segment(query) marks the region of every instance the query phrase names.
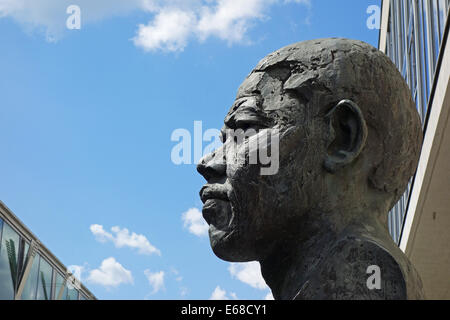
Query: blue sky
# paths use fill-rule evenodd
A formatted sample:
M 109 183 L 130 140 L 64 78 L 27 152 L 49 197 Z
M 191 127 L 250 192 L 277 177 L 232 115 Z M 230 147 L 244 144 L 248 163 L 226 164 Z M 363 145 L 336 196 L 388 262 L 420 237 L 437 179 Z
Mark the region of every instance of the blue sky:
M 214 298 L 264 299 L 269 292 L 260 278 L 257 264 L 232 265 L 215 257 L 204 234 L 203 220 L 197 219 L 202 206 L 198 193 L 204 181 L 192 165 L 175 165 L 171 159 L 171 150 L 177 143 L 170 140 L 173 130 L 184 128 L 193 133 L 194 121 L 202 121 L 203 130 L 220 127 L 241 82 L 262 57 L 281 47 L 302 40 L 335 36 L 360 39 L 377 47 L 379 30 L 369 30 L 365 24 L 370 15 L 365 10 L 371 5 L 381 5 L 379 0 L 244 1 L 156 0 L 109 1 L 65 0 L 0 0 L 0 141 L 2 153 L 0 159 L 0 198 L 41 240 L 64 264 L 82 267 L 81 279 L 99 299 L 205 299 Z M 68 30 L 65 26 L 67 17 L 66 9 L 72 3 L 81 8 L 81 30 Z

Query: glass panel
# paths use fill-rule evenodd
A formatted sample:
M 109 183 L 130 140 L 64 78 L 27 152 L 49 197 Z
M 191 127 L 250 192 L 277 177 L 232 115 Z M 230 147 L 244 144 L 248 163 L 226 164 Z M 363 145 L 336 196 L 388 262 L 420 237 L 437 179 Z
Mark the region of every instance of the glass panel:
M 36 300 L 49 300 L 51 299 L 52 277 L 53 269 L 49 263 L 44 259 L 41 257 L 38 280 L 38 286 Z
M 38 283 L 39 265 L 40 255 L 36 254 L 34 258 L 33 263 L 24 288 L 21 298 L 23 300 L 35 300 L 36 298 L 37 284 Z
M 430 3 L 432 3 L 432 16 L 431 18 L 434 22 L 433 28 L 436 52 L 435 53 L 435 59 L 437 62 L 438 53 L 440 45 L 439 19 L 438 4 L 438 0 L 434 0 Z
M 64 292 L 62 298 L 62 300 L 78 300 L 78 290 L 72 287 L 73 288 L 68 288 L 68 286 L 65 286 Z
M 89 300 L 82 294 L 80 294 L 80 300 Z
M 62 276 L 58 273 L 56 273 L 55 282 L 55 287 L 54 285 L 55 291 L 55 298 L 53 299 L 57 300 L 59 298 L 59 294 L 62 287 L 63 289 L 64 284 L 64 280 L 63 276 Z
M 73 288 L 71 289 L 69 289 L 69 291 L 68 296 L 71 298 L 66 300 L 78 300 L 78 297 L 79 293 L 77 289 Z
M 445 0 L 439 0 L 439 15 L 440 29 L 440 33 L 441 37 L 442 37 L 445 30 L 445 26 L 447 15 L 447 11 L 446 7 Z
M 450 0 L 430 0 L 398 1 L 391 1 L 392 6 L 390 14 L 397 18 L 395 22 L 390 16 L 389 23 L 389 37 L 390 42 L 398 43 L 398 50 L 404 50 L 404 52 L 400 51 L 402 60 L 398 65 L 410 88 L 418 111 L 423 123 L 427 110 L 427 104 L 431 88 L 434 70 L 435 58 L 438 54 L 439 43 L 443 30 L 443 19 L 444 13 L 448 7 L 444 5 L 450 1 Z M 398 240 L 401 232 L 411 187 L 411 182 L 404 195 L 392 209 L 389 214 L 388 224 L 390 233 L 395 240 Z M 394 62 L 398 55 L 394 47 L 395 46 L 391 46 L 392 50 L 391 49 L 388 54 Z M 396 27 L 396 23 L 402 25 L 397 27 L 397 32 L 392 33 L 392 29 Z
M 7 224 L 4 222 L 3 227 L 0 254 L 0 300 L 13 300 L 14 298 L 17 281 L 19 243 L 20 239 L 19 235 Z
M 2 232 L 3 220 L 0 218 L 0 242 L 1 244 Z

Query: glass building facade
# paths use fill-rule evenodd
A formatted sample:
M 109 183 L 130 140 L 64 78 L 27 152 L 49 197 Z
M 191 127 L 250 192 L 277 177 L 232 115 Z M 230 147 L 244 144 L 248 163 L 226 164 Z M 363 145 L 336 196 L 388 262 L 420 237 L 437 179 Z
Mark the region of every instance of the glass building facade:
M 438 63 L 444 35 L 448 30 L 448 14 L 450 6 L 450 0 L 384 0 L 384 2 L 389 1 L 389 13 L 387 29 L 385 53 L 390 57 L 406 80 L 411 90 L 418 111 L 422 121 L 423 128 L 426 128 L 429 110 L 430 98 L 435 81 L 435 76 L 439 68 Z M 412 179 L 405 193 L 389 214 L 389 230 L 394 240 L 398 243 L 400 239 L 411 190 L 414 179 Z
M 0 300 L 94 300 L 95 298 L 84 285 L 75 280 L 73 276 L 67 271 L 66 267 L 43 246 L 39 241 L 17 218 L 1 201 L 0 204 Z

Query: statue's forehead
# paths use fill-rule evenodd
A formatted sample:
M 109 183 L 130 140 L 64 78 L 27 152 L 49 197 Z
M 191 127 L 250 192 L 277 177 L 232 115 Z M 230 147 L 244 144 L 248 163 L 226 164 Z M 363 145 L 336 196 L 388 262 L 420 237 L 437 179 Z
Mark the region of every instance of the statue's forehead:
M 332 70 L 336 50 L 347 51 L 346 44 L 339 46 L 337 40 L 332 39 L 330 40 L 318 40 L 302 42 L 285 47 L 270 54 L 263 58 L 243 82 L 238 90 L 235 106 L 239 104 L 239 100 L 247 99 L 250 97 L 260 97 L 263 102 L 258 105 L 259 109 L 267 111 L 280 109 L 281 105 L 279 100 L 281 96 L 286 96 L 286 92 L 293 90 L 299 92 L 305 91 L 310 95 L 314 89 L 310 85 L 318 80 L 322 80 L 330 75 L 330 67 Z M 249 102 L 238 108 L 234 108 L 229 112 L 238 111 L 243 111 L 247 105 L 256 105 Z
M 272 53 L 262 59 L 240 86 L 237 96 L 238 98 L 250 95 L 258 90 L 264 97 L 284 89 L 294 89 L 303 83 L 317 77 L 317 67 L 314 65 L 325 65 L 331 62 L 326 51 L 320 49 L 319 42 L 314 43 L 306 42 L 286 47 Z
M 251 96 L 258 95 L 265 100 L 271 100 L 272 96 L 282 95 L 289 91 L 295 91 L 304 88 L 309 88 L 312 82 L 320 76 L 317 70 L 303 68 L 291 69 L 279 66 L 279 68 L 273 69 L 270 72 L 266 71 L 253 71 L 244 81 L 238 89 L 237 100 Z
M 349 52 L 354 46 L 365 47 L 369 50 L 370 46 L 360 41 L 354 40 L 345 40 L 337 38 L 331 38 L 325 39 L 310 40 L 296 43 L 282 48 L 276 51 L 271 53 L 262 59 L 257 65 L 254 70 L 257 71 L 264 71 L 275 67 L 279 65 L 298 64 L 302 64 L 309 65 L 314 64 L 321 65 L 325 65 L 332 62 L 334 58 L 333 52 Z

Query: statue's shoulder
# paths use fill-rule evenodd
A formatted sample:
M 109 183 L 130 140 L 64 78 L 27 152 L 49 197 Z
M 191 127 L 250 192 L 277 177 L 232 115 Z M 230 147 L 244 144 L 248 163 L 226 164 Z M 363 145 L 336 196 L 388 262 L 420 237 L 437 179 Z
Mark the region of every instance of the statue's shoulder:
M 320 260 L 297 295 L 296 299 L 350 299 L 354 300 L 363 299 L 373 300 L 384 299 L 404 299 L 419 298 L 422 291 L 421 284 L 417 284 L 410 278 L 416 278 L 420 280 L 407 259 L 403 260 L 398 258 L 397 254 L 392 254 L 380 244 L 370 239 L 350 236 L 338 239 Z M 417 288 L 409 288 L 417 285 L 421 287 Z M 416 292 L 420 292 L 418 296 L 414 296 Z

